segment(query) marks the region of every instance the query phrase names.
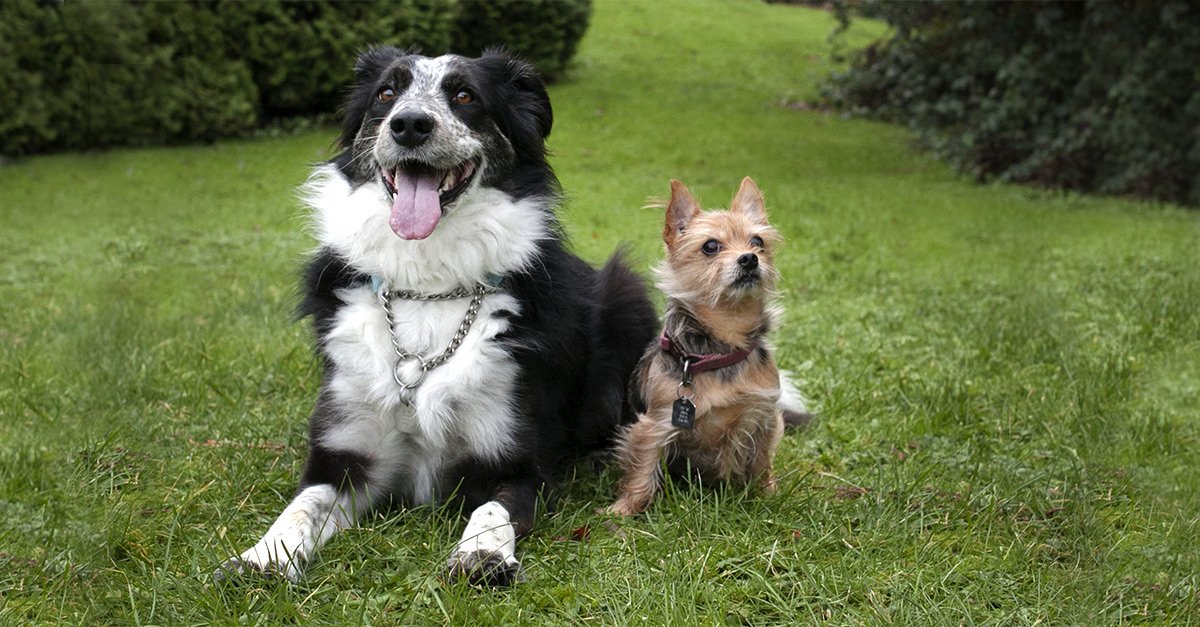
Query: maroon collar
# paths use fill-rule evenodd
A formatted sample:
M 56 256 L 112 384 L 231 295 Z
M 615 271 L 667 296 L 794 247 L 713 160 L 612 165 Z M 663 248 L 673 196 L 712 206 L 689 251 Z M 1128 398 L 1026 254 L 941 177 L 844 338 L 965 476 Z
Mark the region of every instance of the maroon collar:
M 732 352 L 723 354 L 693 354 L 684 352 L 681 347 L 670 339 L 664 329 L 660 336 L 660 348 L 674 357 L 682 363 L 687 362 L 689 373 L 696 373 L 734 365 L 746 359 L 751 352 L 746 349 L 740 348 Z

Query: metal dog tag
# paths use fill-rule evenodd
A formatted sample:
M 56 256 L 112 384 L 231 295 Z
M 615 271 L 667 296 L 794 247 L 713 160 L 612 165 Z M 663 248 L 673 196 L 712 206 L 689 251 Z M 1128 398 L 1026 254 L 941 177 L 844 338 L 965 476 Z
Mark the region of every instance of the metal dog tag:
M 688 398 L 679 398 L 673 403 L 672 422 L 673 426 L 685 429 L 693 429 L 695 416 L 695 406 Z

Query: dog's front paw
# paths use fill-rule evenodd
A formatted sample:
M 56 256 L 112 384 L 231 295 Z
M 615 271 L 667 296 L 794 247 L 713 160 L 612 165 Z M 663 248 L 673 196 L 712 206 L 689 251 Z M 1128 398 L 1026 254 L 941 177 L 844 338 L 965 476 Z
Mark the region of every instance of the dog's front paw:
M 250 561 L 246 561 L 239 557 L 235 557 L 223 562 L 213 573 L 213 581 L 218 584 L 223 584 L 249 578 L 268 579 L 288 579 L 294 583 L 294 581 L 284 575 L 278 570 L 270 566 L 264 566 Z
M 505 587 L 524 579 L 523 571 L 519 562 L 513 557 L 506 558 L 497 552 L 477 551 L 458 551 L 447 560 L 446 569 L 450 577 L 466 579 L 470 584 L 491 587 Z
M 602 510 L 603 514 L 623 516 L 625 517 L 632 516 L 642 513 L 648 506 L 648 504 L 639 507 L 630 499 L 620 498 L 613 504 Z
M 298 583 L 300 576 L 300 571 L 294 560 L 286 558 L 282 560 L 262 559 L 263 555 L 256 547 L 238 556 L 225 561 L 213 573 L 213 581 L 219 584 L 248 578 L 269 579 L 282 579 L 292 583 Z
M 515 529 L 507 508 L 497 501 L 489 501 L 474 510 L 462 537 L 454 552 L 447 561 L 446 568 L 451 577 L 464 578 L 472 584 L 499 587 L 507 586 L 522 578 L 521 567 L 515 555 Z

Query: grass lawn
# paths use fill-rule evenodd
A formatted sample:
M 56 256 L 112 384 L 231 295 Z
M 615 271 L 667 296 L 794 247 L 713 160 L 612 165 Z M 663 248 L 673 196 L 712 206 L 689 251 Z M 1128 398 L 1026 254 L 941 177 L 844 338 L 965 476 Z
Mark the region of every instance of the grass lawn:
M 212 568 L 258 539 L 291 495 L 305 456 L 306 422 L 319 378 L 307 325 L 292 322 L 297 270 L 312 243 L 292 194 L 311 162 L 330 157 L 333 129 L 280 139 L 32 158 L 0 170 L 0 625 L 467 624 L 1187 625 L 1200 622 L 1200 214 L 1171 207 L 972 183 L 912 149 L 904 129 L 799 107 L 827 71 L 832 17 L 820 11 L 752 2 L 598 2 L 570 79 L 550 89 L 556 112 L 552 159 L 569 198 L 562 214 L 579 253 L 598 263 L 621 241 L 630 242 L 644 269 L 659 257 L 660 213 L 639 208 L 678 177 L 708 206 L 725 205 L 744 175 L 755 177 L 787 242 L 779 255 L 787 316 L 777 339 L 781 364 L 796 371 L 821 414 L 815 427 L 786 436 L 777 456 L 782 488 L 772 496 L 673 484 L 646 516 L 614 522 L 592 512 L 612 499 L 616 473 L 581 465 L 565 483 L 557 513 L 545 517 L 519 548 L 529 579 L 509 591 L 488 591 L 441 579 L 440 567 L 465 524 L 457 512 L 424 508 L 378 515 L 332 541 L 299 585 L 212 586 Z M 848 43 L 862 45 L 881 29 L 860 22 Z

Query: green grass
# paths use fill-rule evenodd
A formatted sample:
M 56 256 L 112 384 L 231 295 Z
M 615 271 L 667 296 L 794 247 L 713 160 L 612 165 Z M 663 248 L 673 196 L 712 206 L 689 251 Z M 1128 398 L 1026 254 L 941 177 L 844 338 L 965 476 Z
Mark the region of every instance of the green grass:
M 1183 625 L 1200 623 L 1200 269 L 1200 215 L 1175 208 L 971 183 L 913 150 L 904 129 L 797 108 L 827 70 L 832 17 L 820 11 L 759 3 L 599 2 L 570 79 L 550 90 L 555 106 L 554 163 L 570 199 L 562 214 L 579 253 L 596 263 L 625 240 L 646 269 L 659 256 L 660 213 L 639 208 L 678 177 L 709 207 L 726 204 L 743 175 L 755 177 L 787 242 L 779 255 L 787 316 L 777 339 L 781 363 L 795 371 L 822 414 L 816 427 L 786 436 L 777 458 L 782 490 L 771 496 L 674 484 L 646 516 L 614 523 L 591 512 L 611 501 L 616 475 L 581 465 L 565 483 L 557 514 L 545 517 L 520 547 L 529 580 L 508 591 L 486 591 L 441 579 L 440 566 L 464 525 L 456 511 L 421 509 L 378 515 L 326 546 L 302 583 L 213 587 L 209 575 L 216 565 L 258 538 L 289 498 L 304 458 L 305 425 L 319 379 L 307 326 L 291 322 L 296 271 L 312 246 L 292 194 L 311 162 L 329 157 L 333 129 L 289 138 L 35 158 L 0 168 L 0 607 L 0 624 L 177 625 L 230 624 L 488 624 Z M 880 27 L 858 22 L 849 44 L 863 45 Z

